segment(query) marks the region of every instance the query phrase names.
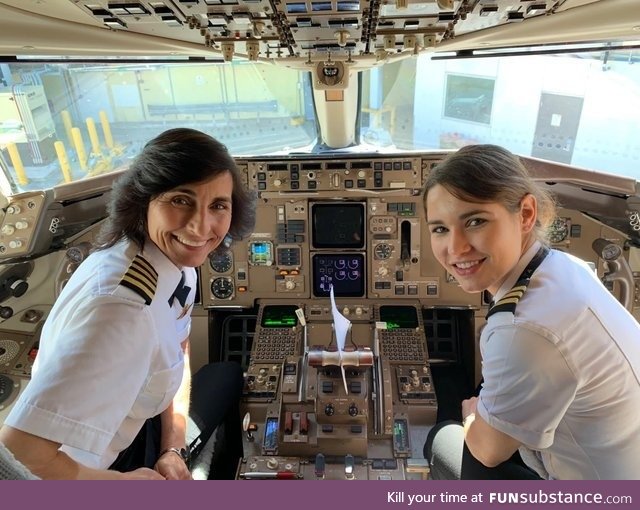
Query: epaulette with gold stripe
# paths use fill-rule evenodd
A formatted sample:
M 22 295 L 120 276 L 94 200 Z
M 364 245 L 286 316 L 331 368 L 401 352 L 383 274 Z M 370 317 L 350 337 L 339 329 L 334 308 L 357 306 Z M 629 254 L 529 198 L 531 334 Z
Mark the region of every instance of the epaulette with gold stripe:
M 132 290 L 144 299 L 146 305 L 151 304 L 156 291 L 158 277 L 158 273 L 148 261 L 140 255 L 136 255 L 119 284 Z
M 515 313 L 516 307 L 527 288 L 527 282 L 524 284 L 519 284 L 522 282 L 517 282 L 515 286 L 501 299 L 490 308 L 487 318 L 495 313 L 502 312 L 508 312 Z

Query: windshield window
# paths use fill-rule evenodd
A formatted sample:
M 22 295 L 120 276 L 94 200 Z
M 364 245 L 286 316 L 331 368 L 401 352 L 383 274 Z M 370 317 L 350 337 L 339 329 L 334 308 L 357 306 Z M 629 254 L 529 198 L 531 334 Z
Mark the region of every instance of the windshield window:
M 640 179 L 640 51 L 610 52 L 491 57 L 458 59 L 433 59 L 428 55 L 384 65 L 363 74 L 362 142 L 382 147 L 402 149 L 455 149 L 472 143 L 492 143 L 504 146 L 519 154 Z
M 311 151 L 318 143 L 310 73 L 262 63 L 118 62 L 16 62 L 0 64 L 0 162 L 3 193 L 8 194 L 40 189 L 124 168 L 150 138 L 171 127 L 186 126 L 206 131 L 223 142 L 235 156 Z M 363 146 L 347 150 L 428 150 L 455 149 L 471 143 L 495 143 L 519 154 L 640 179 L 640 52 L 636 48 L 627 51 L 583 52 L 543 55 L 531 54 L 445 60 L 436 54 L 425 54 L 361 72 L 360 139 Z
M 115 63 L 0 63 L 0 164 L 7 178 L 3 191 L 7 194 L 40 189 L 123 168 L 140 150 L 141 146 L 160 132 L 173 127 L 192 127 L 209 133 L 225 144 L 234 155 L 253 155 L 291 150 L 314 144 L 316 137 L 316 125 L 312 104 L 308 74 L 270 65 L 249 63 L 139 63 L 127 64 Z

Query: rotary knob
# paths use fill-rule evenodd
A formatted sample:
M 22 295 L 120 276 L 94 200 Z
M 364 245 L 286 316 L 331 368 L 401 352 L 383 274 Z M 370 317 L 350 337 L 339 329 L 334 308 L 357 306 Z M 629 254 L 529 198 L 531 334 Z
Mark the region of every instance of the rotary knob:
M 11 278 L 7 281 L 11 294 L 15 297 L 20 297 L 25 294 L 28 289 L 28 283 L 24 280 L 20 278 Z
M 333 404 L 327 404 L 324 409 L 325 415 L 329 416 L 333 416 L 335 412 L 335 408 L 334 408 Z

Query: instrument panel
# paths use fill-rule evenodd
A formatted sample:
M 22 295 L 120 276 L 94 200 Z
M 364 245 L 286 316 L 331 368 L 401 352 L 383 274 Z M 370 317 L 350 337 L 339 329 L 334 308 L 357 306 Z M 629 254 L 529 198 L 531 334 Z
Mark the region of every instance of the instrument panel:
M 344 301 L 340 306 L 352 319 L 344 351 L 338 352 L 332 316 L 327 305 L 312 301 L 297 305 L 268 300 L 260 303 L 250 362 L 247 371 L 243 400 L 245 415 L 245 457 L 238 470 L 239 479 L 272 478 L 276 475 L 310 479 L 404 479 L 407 475 L 407 460 L 420 458 L 421 443 L 412 444 L 418 431 L 426 432 L 436 421 L 437 399 L 429 362 L 424 324 L 418 306 L 392 303 L 369 304 L 363 301 Z M 424 470 L 415 477 L 427 476 Z
M 434 376 L 434 367 L 457 363 L 477 377 L 480 372 L 476 344 L 488 303 L 483 294 L 466 294 L 433 257 L 420 194 L 423 181 L 445 153 L 387 155 L 375 154 L 333 158 L 316 156 L 247 158 L 236 160 L 245 182 L 257 195 L 256 227 L 246 239 L 234 239 L 229 249 L 216 250 L 199 270 L 200 312 L 208 315 L 210 325 L 225 314 L 245 322 L 209 332 L 210 345 L 222 345 L 246 370 L 243 400 L 245 457 L 236 471 L 239 479 L 423 479 L 429 476 L 421 448 L 447 393 Z M 86 256 L 105 216 L 110 189 L 103 176 L 98 193 L 87 183 L 74 183 L 58 189 L 12 196 L 0 225 L 0 368 L 0 419 L 4 416 L 28 379 L 39 341 L 39 329 L 62 286 Z M 640 257 L 636 230 L 625 219 L 634 216 L 633 198 L 620 191 L 595 194 L 585 191 L 584 179 L 593 179 L 592 173 L 558 187 L 543 171 L 544 181 L 558 196 L 561 206 L 549 233 L 552 246 L 589 261 L 614 294 L 640 319 Z M 329 290 L 333 286 L 337 310 L 351 322 L 344 351 L 338 353 Z M 615 265 L 594 249 L 596 239 L 616 245 L 622 255 Z M 46 273 L 35 286 L 37 271 Z M 34 306 L 35 293 L 44 305 Z M 45 310 L 35 321 L 34 310 Z M 630 271 L 617 270 L 621 264 Z

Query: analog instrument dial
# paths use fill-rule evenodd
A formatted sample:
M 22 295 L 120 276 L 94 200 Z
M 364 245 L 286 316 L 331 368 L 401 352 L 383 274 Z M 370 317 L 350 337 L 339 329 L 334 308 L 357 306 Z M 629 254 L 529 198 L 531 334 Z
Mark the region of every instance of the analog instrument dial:
M 211 285 L 211 290 L 214 297 L 218 299 L 227 299 L 231 297 L 234 291 L 234 287 L 233 283 L 231 279 L 227 277 L 219 277 L 214 279 Z
M 214 251 L 209 258 L 211 267 L 215 272 L 220 273 L 225 273 L 229 271 L 232 267 L 232 258 L 231 253 L 227 251 L 221 252 Z

